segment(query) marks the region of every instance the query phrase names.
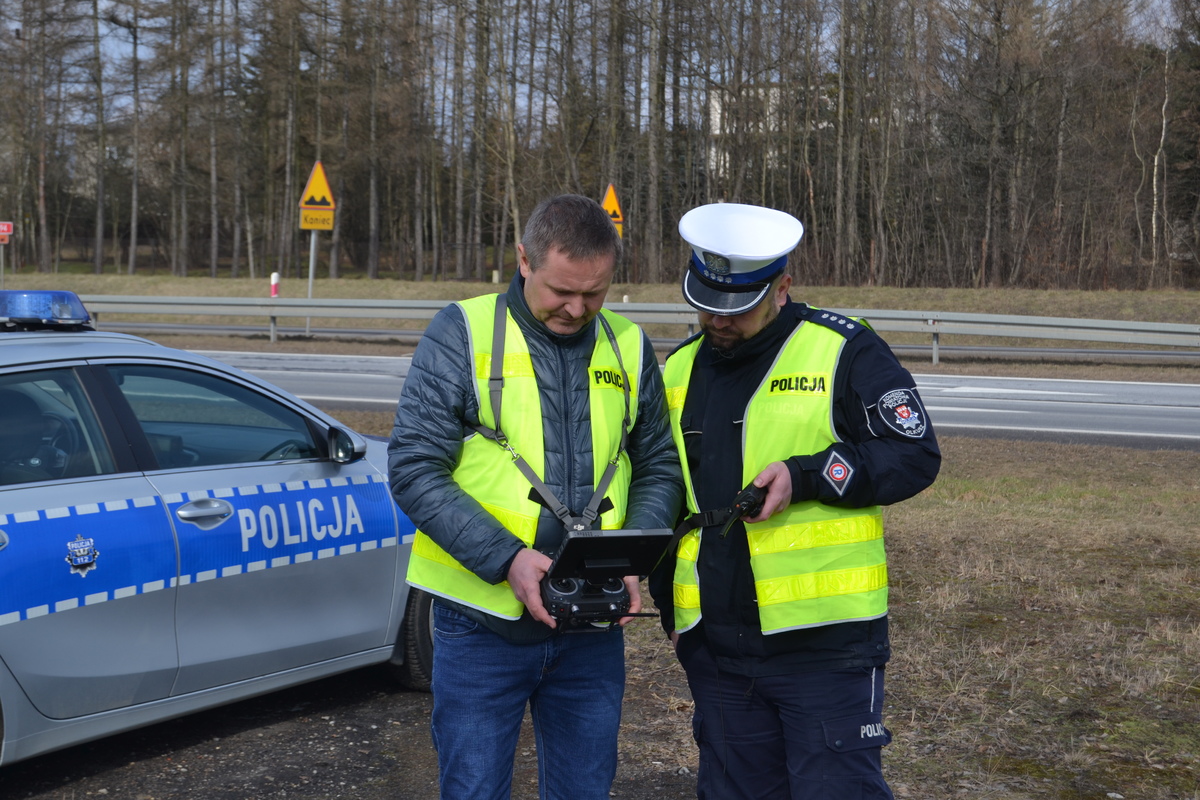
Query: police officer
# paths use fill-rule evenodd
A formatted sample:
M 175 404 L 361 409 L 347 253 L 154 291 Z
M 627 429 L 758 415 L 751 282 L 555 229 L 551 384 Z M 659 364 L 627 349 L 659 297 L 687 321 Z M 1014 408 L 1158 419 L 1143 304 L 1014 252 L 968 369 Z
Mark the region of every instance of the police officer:
M 698 311 L 701 331 L 668 356 L 664 376 L 674 437 L 681 457 L 689 515 L 681 537 L 651 578 L 650 588 L 685 671 L 695 703 L 694 728 L 700 752 L 698 797 L 725 800 L 891 798 L 881 770 L 881 749 L 891 738 L 882 721 L 884 666 L 889 658 L 886 563 L 881 506 L 907 499 L 932 484 L 940 465 L 940 450 L 913 381 L 882 340 L 864 322 L 791 301 L 787 257 L 800 241 L 804 226 L 787 212 L 739 204 L 712 204 L 693 209 L 680 220 L 679 231 L 693 252 L 683 282 L 684 297 Z M 732 511 L 733 503 L 750 484 L 762 490 L 762 508 Z
M 407 581 L 435 595 L 432 732 L 438 755 L 442 800 L 498 800 L 509 797 L 519 731 L 528 707 L 536 733 L 541 797 L 551 800 L 607 800 L 617 767 L 617 737 L 625 681 L 621 630 L 563 633 L 542 602 L 539 585 L 564 537 L 569 523 L 607 529 L 669 527 L 680 510 L 682 488 L 658 363 L 649 339 L 631 322 L 602 308 L 622 242 L 607 214 L 594 200 L 565 194 L 541 203 L 529 218 L 519 250 L 519 271 L 507 291 L 455 303 L 436 314 L 415 352 L 398 407 L 389 450 L 390 483 L 395 500 L 417 526 Z M 630 576 L 631 613 L 641 608 L 637 576 Z

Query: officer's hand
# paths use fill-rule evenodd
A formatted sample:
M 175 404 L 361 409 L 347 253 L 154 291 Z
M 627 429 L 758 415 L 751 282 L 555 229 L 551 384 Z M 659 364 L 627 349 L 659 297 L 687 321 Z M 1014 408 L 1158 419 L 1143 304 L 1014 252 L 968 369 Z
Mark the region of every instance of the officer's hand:
M 533 618 L 553 628 L 556 627 L 556 622 L 543 605 L 541 591 L 541 582 L 552 564 L 552 560 L 544 554 L 532 548 L 526 548 L 518 552 L 510 565 L 507 576 L 507 580 L 516 597 L 527 607 Z
M 792 490 L 791 474 L 786 465 L 780 460 L 769 464 L 753 481 L 754 485 L 769 490 L 759 513 L 752 517 L 745 517 L 745 522 L 760 522 L 764 521 L 774 514 L 785 509 L 791 504 Z
M 629 613 L 634 614 L 640 612 L 642 607 L 642 601 L 639 583 L 639 576 L 625 576 L 623 580 L 630 596 L 630 604 Z M 632 616 L 628 617 L 623 617 L 618 621 L 618 625 L 622 627 L 637 618 Z

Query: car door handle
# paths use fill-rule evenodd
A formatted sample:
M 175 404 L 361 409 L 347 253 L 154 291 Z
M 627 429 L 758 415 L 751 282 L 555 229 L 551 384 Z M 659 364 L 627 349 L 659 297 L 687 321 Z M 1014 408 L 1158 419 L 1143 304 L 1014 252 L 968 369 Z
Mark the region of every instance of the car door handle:
M 175 512 L 177 517 L 181 520 L 197 526 L 203 530 L 208 530 L 218 526 L 233 515 L 234 507 L 228 501 L 212 498 L 204 498 L 181 505 Z

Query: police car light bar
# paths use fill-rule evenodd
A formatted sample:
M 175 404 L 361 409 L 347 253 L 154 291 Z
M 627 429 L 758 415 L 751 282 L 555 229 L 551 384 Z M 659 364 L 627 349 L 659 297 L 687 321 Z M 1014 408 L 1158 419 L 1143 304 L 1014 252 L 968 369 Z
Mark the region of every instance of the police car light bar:
M 41 291 L 0 291 L 0 323 L 19 325 L 43 325 L 49 327 L 61 327 L 87 325 L 92 321 L 80 298 L 74 292 L 62 290 L 43 290 Z

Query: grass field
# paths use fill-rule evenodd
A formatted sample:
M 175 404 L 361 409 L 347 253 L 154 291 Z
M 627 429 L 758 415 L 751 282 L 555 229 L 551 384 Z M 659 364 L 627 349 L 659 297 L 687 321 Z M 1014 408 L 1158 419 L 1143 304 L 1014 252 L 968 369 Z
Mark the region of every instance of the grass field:
M 1140 292 L 1000 289 L 896 289 L 888 287 L 841 287 L 793 286 L 793 298 L 823 307 L 928 310 L 1184 323 L 1200 321 L 1200 294 L 1183 290 L 1161 290 Z M 71 273 L 41 274 L 28 271 L 5 275 L 4 289 L 65 288 L 81 294 L 260 297 L 270 296 L 268 279 L 149 276 L 100 275 Z M 372 281 L 356 278 L 314 281 L 313 297 L 323 298 L 459 299 L 497 290 L 495 284 L 470 282 L 416 282 L 387 279 Z M 614 284 L 608 294 L 611 301 L 682 303 L 678 284 Z M 307 281 L 299 277 L 280 282 L 281 297 L 306 298 Z
M 894 657 L 890 665 L 886 722 L 896 739 L 885 752 L 887 774 L 898 797 L 919 800 L 960 798 L 1200 800 L 1200 453 L 1144 450 L 946 437 L 942 473 L 931 490 L 885 511 L 890 559 Z M 1200 296 L 1187 292 L 914 291 L 798 287 L 793 297 L 833 307 L 928 309 L 1194 323 L 1200 318 Z M 657 626 L 643 622 L 631 630 L 627 703 L 621 757 L 695 771 L 687 686 Z M 266 281 L 31 275 L 6 276 L 5 288 L 60 286 L 85 294 L 266 295 Z M 940 364 L 936 371 L 1198 382 L 1198 367 L 1023 361 L 1001 363 L 961 361 Z M 317 281 L 316 297 L 411 297 L 451 299 L 494 290 L 489 284 Z M 396 354 L 396 344 L 335 341 L 160 337 L 166 342 L 197 349 L 249 349 Z M 677 286 L 614 287 L 610 296 L 637 302 L 679 302 Z M 346 422 L 366 432 L 387 433 L 391 413 L 336 412 Z M 285 284 L 285 296 L 305 296 L 302 281 Z M 930 364 L 907 363 L 913 371 L 935 371 Z

